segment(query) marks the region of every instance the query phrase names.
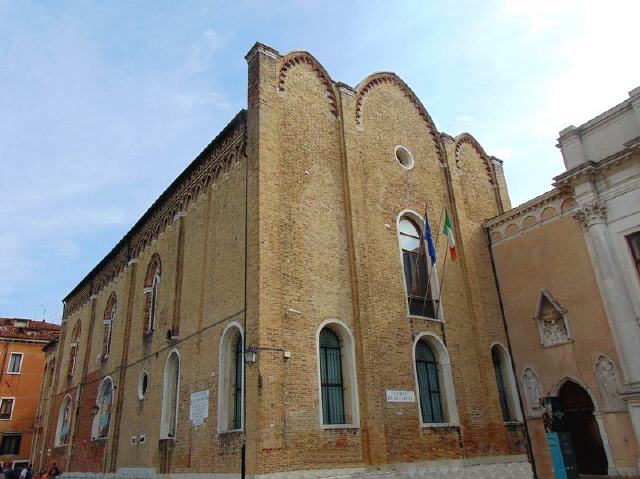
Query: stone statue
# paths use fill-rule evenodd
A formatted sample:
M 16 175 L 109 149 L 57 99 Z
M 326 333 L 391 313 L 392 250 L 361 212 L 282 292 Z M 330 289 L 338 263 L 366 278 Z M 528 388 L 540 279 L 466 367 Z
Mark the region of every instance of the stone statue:
M 604 402 L 603 407 L 606 410 L 625 410 L 625 404 L 620 395 L 622 388 L 621 382 L 615 365 L 610 359 L 605 356 L 600 356 L 596 364 L 595 372 L 598 385 Z
M 531 368 L 525 368 L 523 375 L 523 380 L 524 390 L 527 401 L 528 408 L 531 415 L 537 415 L 541 413 L 542 409 L 540 402 L 542 395 L 542 390 L 540 378 L 537 375 Z

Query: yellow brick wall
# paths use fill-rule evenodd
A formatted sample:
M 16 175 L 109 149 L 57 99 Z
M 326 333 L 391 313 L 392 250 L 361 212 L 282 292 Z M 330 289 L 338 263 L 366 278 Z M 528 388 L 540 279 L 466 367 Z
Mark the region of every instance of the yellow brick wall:
M 110 373 L 116 386 L 116 405 L 105 455 L 107 471 L 123 467 L 160 467 L 159 440 L 163 376 L 166 359 L 173 347 L 179 351 L 181 362 L 177 439 L 168 461 L 171 472 L 238 472 L 242 433 L 217 434 L 219 344 L 222 331 L 232 319 L 244 324 L 245 206 L 248 211 L 246 345 L 259 348 L 258 363 L 246 366 L 246 416 L 247 472 L 254 473 L 347 467 L 523 452 L 523 436 L 502 424 L 490 354 L 492 341 L 506 343 L 481 221 L 500 212 L 480 153 L 464 145 L 461 150 L 461 170 L 450 159 L 452 145 L 440 146 L 440 135 L 411 91 L 394 75 L 373 75 L 355 89 L 332 83 L 320 65 L 306 53 L 281 56 L 258 53 L 249 58 L 249 84 L 245 158 L 219 176 L 124 270 L 82 307 L 68 315 L 59 351 L 67 358 L 69 333 L 76 321 L 83 321 L 79 367 L 88 354 L 88 372 L 96 381 Z M 446 202 L 455 220 L 461 260 L 447 265 L 443 298 L 445 324 L 408 316 L 396 224 L 399 213 L 410 209 L 421 215 L 428 201 L 434 236 L 441 229 L 440 214 Z M 355 344 L 360 421 L 356 428 L 331 429 L 321 428 L 316 335 L 322 321 L 339 320 L 351 330 Z M 385 389 L 416 390 L 412 351 L 414 338 L 425 331 L 445 340 L 450 354 L 461 426 L 437 428 L 421 428 L 417 403 L 386 403 Z M 142 284 L 153 253 L 160 254 L 162 268 L 155 333 L 146 339 L 142 335 L 145 301 Z M 118 307 L 109 360 L 95 361 L 102 349 L 104 308 L 112 291 L 117 295 Z M 193 428 L 188 418 L 190 393 L 209 389 L 209 416 L 203 426 Z M 414 155 L 415 165 L 410 171 L 401 167 L 394 156 L 395 145 L 405 145 Z M 143 402 L 137 398 L 138 377 L 143 370 L 149 374 L 149 389 Z M 441 236 L 437 245 L 439 274 L 443 274 L 447 239 Z M 145 432 L 146 444 L 131 446 L 130 437 Z M 166 330 L 179 325 L 178 338 L 168 342 Z M 89 344 L 91 309 L 95 310 L 94 332 Z M 65 375 L 64 359 L 58 377 Z M 58 394 L 66 387 L 60 380 Z

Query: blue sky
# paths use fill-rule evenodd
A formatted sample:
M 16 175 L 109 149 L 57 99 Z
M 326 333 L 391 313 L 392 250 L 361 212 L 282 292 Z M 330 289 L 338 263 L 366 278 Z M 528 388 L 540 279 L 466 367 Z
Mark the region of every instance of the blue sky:
M 246 103 L 246 53 L 257 39 L 284 53 L 298 48 L 312 52 L 334 79 L 353 85 L 373 71 L 395 71 L 417 92 L 440 130 L 454 135 L 464 130 L 473 133 L 489 153 L 504 159 L 512 201 L 515 205 L 549 189 L 552 177 L 564 169 L 555 143 L 558 131 L 572 123 L 578 125 L 626 98 L 629 90 L 640 85 L 637 33 L 640 1 L 541 0 L 463 1 L 237 1 L 149 1 L 93 2 L 0 0 L 0 218 L 0 316 L 35 317 L 58 321 L 62 311 L 61 299 L 114 245 L 161 192 Z

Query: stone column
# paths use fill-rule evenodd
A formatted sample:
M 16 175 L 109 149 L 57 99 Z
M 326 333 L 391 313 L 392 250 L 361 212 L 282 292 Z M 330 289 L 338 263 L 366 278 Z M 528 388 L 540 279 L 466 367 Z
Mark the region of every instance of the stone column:
M 609 443 L 605 425 L 603 415 L 602 413 L 594 413 L 594 417 L 597 423 L 603 445 L 605 452 L 608 464 L 608 475 L 613 475 L 617 477 L 618 473 Z
M 624 397 L 627 402 L 637 442 L 640 446 L 640 347 L 640 328 L 634 314 L 633 305 L 612 248 L 608 227 L 606 223 L 606 207 L 599 200 L 594 201 L 580 208 L 574 213 L 574 217 L 579 220 L 583 228 L 589 252 L 604 306 L 617 350 L 625 380 L 624 390 Z
M 638 347 L 640 343 L 640 328 L 635 317 L 634 310 L 612 248 L 606 221 L 606 206 L 596 199 L 591 203 L 578 209 L 574 214 L 575 218 L 579 220 L 583 228 L 597 281 L 609 322 L 618 351 L 626 385 L 640 384 L 640 351 Z

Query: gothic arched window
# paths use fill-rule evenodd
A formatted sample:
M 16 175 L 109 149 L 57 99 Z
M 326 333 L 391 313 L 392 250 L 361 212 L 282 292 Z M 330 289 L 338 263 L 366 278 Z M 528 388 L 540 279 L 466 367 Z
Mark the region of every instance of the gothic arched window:
M 59 411 L 55 440 L 55 446 L 60 447 L 64 446 L 68 443 L 71 415 L 71 395 L 66 395 L 62 402 Z
M 340 341 L 335 333 L 325 327 L 320 333 L 319 347 L 320 349 L 320 369 L 323 424 L 345 424 L 344 392 L 343 378 Z
M 157 253 L 153 255 L 148 267 L 145 277 L 144 287 L 145 301 L 145 312 L 143 330 L 143 334 L 150 334 L 154 331 L 156 320 L 158 304 L 158 291 L 160 283 L 161 273 L 161 265 L 159 256 Z
M 491 351 L 499 399 L 504 422 L 522 421 L 522 416 L 518 401 L 518 394 L 515 379 L 507 350 L 501 345 L 496 343 L 492 346 Z
M 104 312 L 103 327 L 103 351 L 102 355 L 103 359 L 108 358 L 111 348 L 112 334 L 116 313 L 116 308 L 117 304 L 115 292 L 113 292 L 110 297 Z
M 162 408 L 160 437 L 164 439 L 176 437 L 177 421 L 177 414 L 179 387 L 180 361 L 178 353 L 175 349 L 169 355 L 166 362 L 164 374 Z
M 244 344 L 242 331 L 238 323 L 231 323 L 222 334 L 220 346 L 219 377 L 218 432 L 234 431 L 243 429 L 243 392 Z
M 320 408 L 320 422 L 322 427 L 329 428 L 335 425 L 347 425 L 358 428 L 359 418 L 354 341 L 350 331 L 345 324 L 337 320 L 328 320 L 321 324 L 317 331 L 318 363 L 318 369 Z
M 442 424 L 455 425 L 459 424 L 456 399 L 451 366 L 447 349 L 441 339 L 432 333 L 425 332 L 418 335 L 414 344 L 414 363 L 417 387 L 419 411 L 422 427 Z
M 102 439 L 107 438 L 109 434 L 113 399 L 113 384 L 110 377 L 106 377 L 99 388 L 96 400 L 97 413 L 94 417 L 92 428 L 92 439 Z
M 72 379 L 77 367 L 77 360 L 81 328 L 79 320 L 74 327 L 71 337 L 71 341 L 69 355 L 69 360 L 67 373 L 68 379 Z
M 405 282 L 409 315 L 437 318 L 437 305 L 433 298 L 433 286 L 438 282 L 430 278 L 431 269 L 425 249 L 422 230 L 416 221 L 407 215 L 403 215 L 398 221 L 398 236 L 402 254 L 403 270 Z
M 415 358 L 422 419 L 422 423 L 440 423 L 445 422 L 442 404 L 439 374 L 439 365 L 433 352 L 427 343 L 423 341 L 419 341 L 416 345 Z

